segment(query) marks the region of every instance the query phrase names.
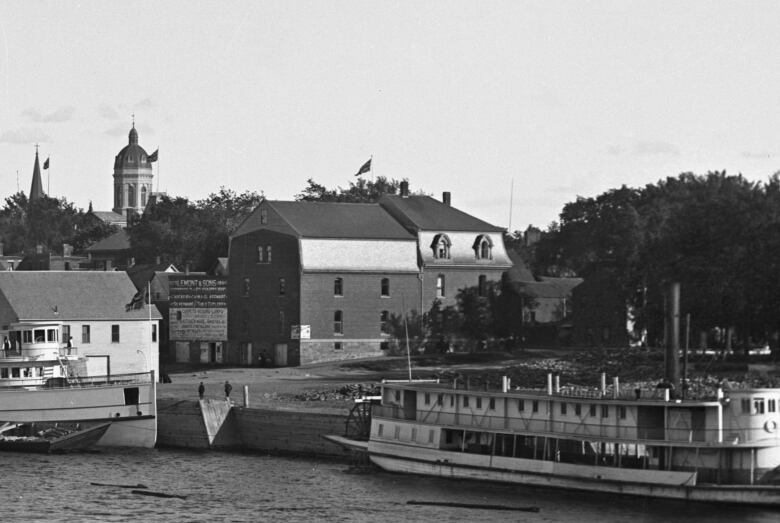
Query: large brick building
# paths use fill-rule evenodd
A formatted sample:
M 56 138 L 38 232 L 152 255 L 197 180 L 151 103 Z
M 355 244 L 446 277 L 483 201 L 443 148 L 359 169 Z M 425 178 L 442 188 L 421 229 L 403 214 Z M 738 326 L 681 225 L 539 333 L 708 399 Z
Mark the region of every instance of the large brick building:
M 424 313 L 438 297 L 445 305 L 453 304 L 458 289 L 500 279 L 503 272 L 511 266 L 503 244 L 502 230 L 451 207 L 447 192 L 443 203 L 427 196 L 410 196 L 404 183 L 401 196 L 386 196 L 376 204 L 263 201 L 231 237 L 228 286 L 228 334 L 230 342 L 228 362 L 253 365 L 262 360 L 278 365 L 294 365 L 339 359 L 382 355 L 388 345 L 387 320 L 394 314 L 401 315 L 415 309 Z

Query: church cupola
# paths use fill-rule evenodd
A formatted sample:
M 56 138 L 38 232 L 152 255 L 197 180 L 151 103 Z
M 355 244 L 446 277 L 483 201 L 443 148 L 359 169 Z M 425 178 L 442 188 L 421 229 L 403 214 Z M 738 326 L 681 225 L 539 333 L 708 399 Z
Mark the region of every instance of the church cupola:
M 152 192 L 152 182 L 153 178 L 152 165 L 152 160 L 144 148 L 139 145 L 138 132 L 135 127 L 134 122 L 128 136 L 128 144 L 115 156 L 114 171 L 114 204 L 113 211 L 127 217 L 128 221 L 134 215 L 141 215 Z

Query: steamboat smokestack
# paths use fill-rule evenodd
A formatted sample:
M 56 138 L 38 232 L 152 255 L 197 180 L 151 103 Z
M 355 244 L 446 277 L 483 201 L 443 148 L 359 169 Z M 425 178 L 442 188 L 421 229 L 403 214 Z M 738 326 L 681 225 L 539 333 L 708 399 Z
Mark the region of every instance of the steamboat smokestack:
M 668 312 L 668 338 L 666 345 L 666 380 L 677 390 L 680 384 L 680 367 L 679 363 L 680 349 L 680 282 L 674 282 L 670 284 L 668 294 L 669 303 Z

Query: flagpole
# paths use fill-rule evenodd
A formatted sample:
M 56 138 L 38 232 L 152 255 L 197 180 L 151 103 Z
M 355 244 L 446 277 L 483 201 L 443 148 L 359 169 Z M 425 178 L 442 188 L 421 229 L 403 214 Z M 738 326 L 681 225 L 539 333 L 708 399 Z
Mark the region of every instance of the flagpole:
M 50 198 L 51 197 L 50 184 L 50 156 L 48 156 L 47 159 L 47 169 L 46 167 L 47 173 L 47 194 Z

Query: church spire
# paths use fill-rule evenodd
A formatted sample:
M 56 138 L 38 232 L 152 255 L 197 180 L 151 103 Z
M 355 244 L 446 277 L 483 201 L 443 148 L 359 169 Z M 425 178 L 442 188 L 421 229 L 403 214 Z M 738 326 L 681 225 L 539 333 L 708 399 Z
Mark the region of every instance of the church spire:
M 36 150 L 33 174 L 32 182 L 29 197 L 29 201 L 37 200 L 43 197 L 45 194 L 42 187 L 41 172 L 39 163 L 38 150 L 38 146 L 36 143 Z

